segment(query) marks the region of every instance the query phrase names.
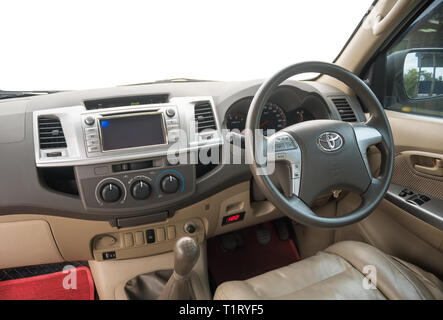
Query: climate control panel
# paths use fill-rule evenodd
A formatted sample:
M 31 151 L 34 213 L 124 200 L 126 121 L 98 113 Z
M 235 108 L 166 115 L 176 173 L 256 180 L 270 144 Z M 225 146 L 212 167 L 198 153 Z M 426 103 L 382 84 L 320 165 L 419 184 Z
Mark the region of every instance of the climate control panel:
M 75 168 L 80 194 L 86 209 L 93 211 L 105 211 L 114 210 L 123 212 L 129 209 L 135 209 L 154 210 L 166 204 L 170 204 L 192 194 L 195 190 L 195 167 L 191 165 L 171 165 L 163 158 L 140 160 L 128 163 L 115 163 L 83 166 L 79 166 Z

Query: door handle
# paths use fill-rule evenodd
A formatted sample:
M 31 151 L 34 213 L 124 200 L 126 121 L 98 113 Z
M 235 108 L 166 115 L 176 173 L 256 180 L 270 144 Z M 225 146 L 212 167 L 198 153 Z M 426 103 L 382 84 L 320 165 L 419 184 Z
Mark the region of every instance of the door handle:
M 443 160 L 441 159 L 436 158 L 435 160 L 434 158 L 434 166 L 430 167 L 416 164 L 414 164 L 414 169 L 418 171 L 419 172 L 430 175 L 441 177 L 443 177 Z

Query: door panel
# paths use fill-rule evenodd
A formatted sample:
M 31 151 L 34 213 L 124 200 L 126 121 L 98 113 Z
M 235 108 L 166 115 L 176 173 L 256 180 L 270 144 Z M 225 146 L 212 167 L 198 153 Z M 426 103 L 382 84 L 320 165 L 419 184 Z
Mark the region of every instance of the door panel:
M 410 210 L 396 202 L 388 195 L 370 216 L 359 223 L 348 227 L 336 230 L 334 241 L 351 240 L 364 241 L 387 253 L 417 265 L 425 270 L 433 273 L 439 277 L 443 278 L 443 233 L 441 229 L 442 223 L 434 217 L 434 221 L 425 215 L 415 212 L 420 206 L 410 204 L 415 211 Z M 416 170 L 416 164 L 431 167 L 436 163 L 425 158 L 438 159 L 443 159 L 443 120 L 435 118 L 416 115 L 404 114 L 387 110 L 387 115 L 391 125 L 396 150 L 391 190 L 396 190 L 395 194 L 400 193 L 403 188 L 408 188 L 416 193 L 425 194 L 431 199 L 432 203 L 443 203 L 443 178 Z M 337 211 L 338 216 L 346 214 L 360 205 L 360 198 L 354 194 L 350 194 L 338 204 Z M 375 169 L 379 164 L 379 158 L 373 149 L 370 158 L 371 164 Z M 433 210 L 435 215 L 443 216 L 443 208 Z M 402 198 L 405 203 L 409 195 Z M 428 208 L 429 204 L 422 206 Z

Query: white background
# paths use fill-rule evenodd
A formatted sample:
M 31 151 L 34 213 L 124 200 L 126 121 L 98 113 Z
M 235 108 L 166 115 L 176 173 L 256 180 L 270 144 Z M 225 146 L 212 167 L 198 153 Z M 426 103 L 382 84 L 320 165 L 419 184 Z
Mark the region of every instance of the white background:
M 318 0 L 300 1 L 220 0 L 96 1 L 41 1 L 2 0 L 0 22 L 1 37 L 0 56 L 0 90 L 79 89 L 111 86 L 180 77 L 220 80 L 244 80 L 268 77 L 280 69 L 293 63 L 306 60 L 333 61 L 371 4 L 373 0 Z

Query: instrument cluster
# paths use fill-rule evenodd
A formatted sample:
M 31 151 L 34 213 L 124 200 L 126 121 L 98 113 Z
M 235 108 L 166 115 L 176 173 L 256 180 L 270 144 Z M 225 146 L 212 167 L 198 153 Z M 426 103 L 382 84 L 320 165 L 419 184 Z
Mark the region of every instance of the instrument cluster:
M 328 109 L 325 101 L 318 94 L 305 92 L 295 88 L 287 86 L 282 86 L 277 89 L 266 104 L 263 110 L 260 120 L 259 128 L 264 130 L 264 135 L 268 135 L 268 131 L 276 132 L 288 126 L 306 121 L 318 119 L 330 119 Z M 227 129 L 239 133 L 243 133 L 245 129 L 247 115 L 252 101 L 252 97 L 246 97 L 235 102 L 229 109 L 225 118 L 225 125 Z

